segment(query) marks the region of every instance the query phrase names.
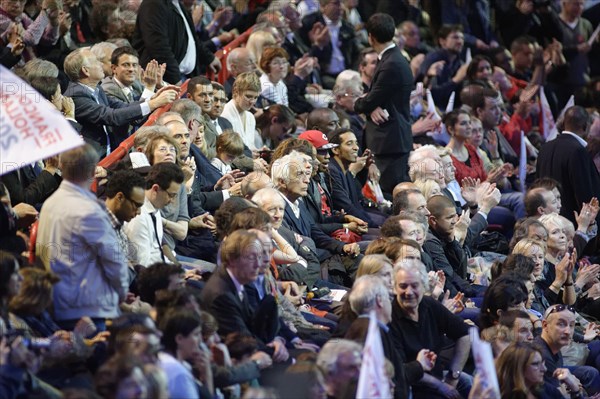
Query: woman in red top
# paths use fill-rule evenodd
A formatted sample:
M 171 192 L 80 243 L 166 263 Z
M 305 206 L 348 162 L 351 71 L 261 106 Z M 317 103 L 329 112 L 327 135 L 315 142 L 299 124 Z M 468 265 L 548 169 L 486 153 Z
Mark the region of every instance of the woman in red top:
M 470 177 L 484 181 L 488 178 L 484 168 L 483 162 L 476 150 L 472 145 L 466 143 L 471 136 L 471 125 L 469 113 L 461 109 L 457 109 L 445 115 L 443 122 L 451 138 L 447 146 L 452 151 L 451 156 L 454 165 L 456 169 L 455 176 L 460 185 L 465 177 Z

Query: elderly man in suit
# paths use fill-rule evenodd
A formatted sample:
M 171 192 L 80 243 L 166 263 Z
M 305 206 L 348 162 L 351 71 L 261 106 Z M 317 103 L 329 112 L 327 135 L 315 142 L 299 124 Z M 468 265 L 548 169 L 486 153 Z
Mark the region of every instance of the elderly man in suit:
M 381 172 L 380 184 L 383 191 L 391 194 L 395 185 L 403 181 L 408 181 L 408 158 L 413 142 L 410 123 L 409 97 L 413 84 L 413 77 L 408 62 L 402 55 L 399 49 L 393 42 L 395 27 L 393 18 L 385 14 L 378 13 L 371 16 L 367 22 L 366 27 L 370 44 L 378 54 L 379 62 L 373 75 L 369 92 L 356 100 L 354 106 L 356 112 L 363 113 L 368 116 L 364 140 L 367 147 L 373 152 L 377 164 Z
M 100 156 L 108 155 L 115 146 L 116 140 L 107 127 L 112 126 L 125 126 L 149 114 L 155 109 L 172 102 L 177 96 L 177 91 L 172 88 L 167 87 L 148 100 L 129 104 L 107 96 L 99 83 L 104 78 L 104 74 L 101 63 L 89 49 L 81 48 L 69 53 L 64 62 L 64 70 L 71 81 L 64 95 L 73 98 L 75 106 L 75 118 L 82 126 L 81 133 L 86 141 L 95 147 Z
M 587 144 L 586 140 L 592 120 L 589 114 L 583 107 L 573 106 L 566 110 L 564 117 L 564 130 L 557 138 L 544 144 L 540 151 L 537 162 L 538 177 L 550 177 L 558 181 L 562 187 L 561 193 L 562 207 L 560 211 L 561 215 L 576 223 L 574 211 L 579 211 L 584 203 L 589 203 L 592 197 L 600 198 L 600 177 L 592 159 L 586 149 Z

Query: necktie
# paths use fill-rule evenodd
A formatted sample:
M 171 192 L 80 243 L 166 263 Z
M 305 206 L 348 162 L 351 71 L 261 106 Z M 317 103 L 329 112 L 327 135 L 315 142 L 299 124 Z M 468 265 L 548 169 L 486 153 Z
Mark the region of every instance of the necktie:
M 158 231 L 156 223 L 157 221 L 155 213 L 150 213 L 150 217 L 151 217 L 155 234 L 156 241 L 160 252 L 163 263 L 166 263 L 164 254 L 162 250 L 162 247 L 161 242 L 158 235 Z

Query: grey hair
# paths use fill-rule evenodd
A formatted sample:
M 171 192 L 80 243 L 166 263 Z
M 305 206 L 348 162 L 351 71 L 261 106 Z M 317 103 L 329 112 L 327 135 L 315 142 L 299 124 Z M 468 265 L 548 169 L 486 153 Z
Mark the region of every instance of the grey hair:
M 389 297 L 389 292 L 384 283 L 383 279 L 376 275 L 365 275 L 356 279 L 349 294 L 349 302 L 352 310 L 358 315 L 364 314 L 374 309 L 375 309 L 377 298 L 384 298 Z
M 427 272 L 424 265 L 420 260 L 414 259 L 405 259 L 400 261 L 395 264 L 393 273 L 394 283 L 395 287 L 397 283 L 397 278 L 398 272 L 402 270 L 408 272 L 414 272 L 418 274 L 425 291 L 428 292 L 429 290 L 429 280 Z
M 25 64 L 23 68 L 24 76 L 29 83 L 35 78 L 42 77 L 48 77 L 57 78 L 59 73 L 58 67 L 53 63 L 49 61 L 38 58 L 36 58 L 29 61 Z
M 117 44 L 106 41 L 105 41 L 94 44 L 90 49 L 95 56 L 99 59 L 100 59 L 104 58 L 106 49 L 107 50 L 111 52 L 111 56 L 113 51 L 117 48 L 118 48 Z
M 170 131 L 165 126 L 155 125 L 150 126 L 143 126 L 138 129 L 135 134 L 133 146 L 136 150 L 141 147 L 143 153 L 143 148 L 145 148 L 147 144 L 152 138 L 161 134 L 165 134 L 170 135 Z
M 285 203 L 285 201 L 281 195 L 279 191 L 273 188 L 264 188 L 259 190 L 253 195 L 252 200 L 255 203 L 260 207 L 266 202 L 273 197 L 278 198 Z
M 562 228 L 564 224 L 563 220 L 558 213 L 553 212 L 553 213 L 543 215 L 538 218 L 539 222 L 541 222 L 548 231 L 550 230 L 548 226 L 551 223 Z
M 345 339 L 329 340 L 323 347 L 319 353 L 317 359 L 317 364 L 324 372 L 327 375 L 337 372 L 337 364 L 339 356 L 344 353 L 350 353 L 354 351 L 361 352 L 363 347 L 357 342 Z
M 172 103 L 170 110 L 171 112 L 178 113 L 183 119 L 187 125 L 191 120 L 195 119 L 201 122 L 203 121 L 202 114 L 202 110 L 200 106 L 193 101 L 187 98 L 183 98 L 177 100 Z
M 273 163 L 271 169 L 271 178 L 276 187 L 279 188 L 280 186 L 280 181 L 284 181 L 286 185 L 290 180 L 291 165 L 297 166 L 300 170 L 304 170 L 304 160 L 298 151 L 292 151 L 291 153 L 280 158 Z

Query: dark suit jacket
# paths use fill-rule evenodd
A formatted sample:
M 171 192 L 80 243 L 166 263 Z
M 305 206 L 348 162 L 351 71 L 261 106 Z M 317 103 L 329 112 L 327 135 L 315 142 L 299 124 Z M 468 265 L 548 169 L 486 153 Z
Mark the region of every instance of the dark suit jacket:
M 539 153 L 537 163 L 537 172 L 539 177 L 550 177 L 558 181 L 562 186 L 561 194 L 562 198 L 561 215 L 575 223 L 573 211 L 580 211 L 584 202 L 589 202 L 592 197 L 600 198 L 600 176 L 592 159 L 585 148 L 573 137 L 567 134 L 559 134 L 557 138 L 544 144 Z M 600 215 L 596 220 L 600 220 Z
M 144 88 L 139 81 L 135 81 L 131 87 L 133 99 L 130 101 L 119 84 L 115 82 L 114 77 L 106 77 L 101 81 L 101 86 L 108 98 L 112 97 L 120 101 L 128 104 L 137 101 L 139 101 L 144 90 Z M 127 125 L 125 126 L 113 127 L 111 130 L 116 140 L 116 144 L 113 144 L 113 146 L 117 145 L 128 137 L 133 131 L 132 126 Z M 143 124 L 146 118 L 142 118 L 131 123 L 131 125 L 139 126 Z
M 60 176 L 51 174 L 47 171 L 42 171 L 37 177 L 35 174 L 31 165 L 26 165 L 17 171 L 13 171 L 5 174 L 0 177 L 0 181 L 6 186 L 11 198 L 11 203 L 13 206 L 23 202 L 35 206 L 44 202 L 59 186 L 62 180 Z M 19 181 L 19 172 L 22 178 Z
M 218 122 L 217 122 L 223 131 L 228 130 L 232 130 L 233 128 L 232 124 L 226 118 L 219 116 L 217 119 Z
M 197 166 L 192 193 L 188 199 L 188 205 L 189 209 L 195 211 L 189 215 L 192 217 L 198 216 L 204 210 L 214 212 L 223 202 L 223 193 L 220 191 L 215 191 L 214 186 L 221 177 L 220 173 L 209 161 L 202 153 L 196 145 L 191 145 L 191 155 L 193 156 Z
M 140 64 L 145 67 L 147 63 L 153 59 L 157 60 L 159 64 L 166 63 L 167 68 L 163 79 L 170 83 L 178 83 L 181 79 L 181 74 L 178 66 L 185 56 L 188 44 L 188 35 L 180 14 L 170 0 L 145 0 L 139 8 L 137 20 L 132 40 L 132 45 L 139 53 Z M 200 41 L 196 33 L 191 16 L 184 6 L 180 6 L 186 21 L 194 37 L 196 52 L 196 66 L 189 76 L 196 76 L 200 74 L 200 66 L 209 65 L 215 57 Z
M 342 19 L 338 38 L 346 69 L 352 68 L 354 63 L 358 56 L 359 51 L 355 37 L 354 29 L 349 23 Z M 317 12 L 305 16 L 302 21 L 302 27 L 300 30 L 300 36 L 304 43 L 311 43 L 308 34 L 316 22 L 320 22 L 326 27 L 326 23 L 321 12 Z M 311 50 L 312 55 L 318 57 L 322 73 L 327 72 L 332 56 L 332 46 L 331 41 L 322 49 L 314 46 Z
M 411 151 L 413 142 L 411 130 L 409 100 L 413 82 L 413 77 L 408 62 L 402 55 L 400 49 L 396 46 L 384 53 L 375 70 L 370 90 L 366 96 L 357 100 L 355 104 L 355 110 L 368 116 L 365 133 L 365 144 L 376 155 L 407 153 Z M 379 125 L 374 124 L 369 116 L 378 106 L 388 111 L 389 117 L 388 121 Z
M 335 216 L 325 217 L 322 212 L 321 197 L 317 186 L 317 182 L 311 179 L 308 190 L 308 195 L 304 199 L 306 206 L 316 223 L 320 225 L 320 226 L 326 234 L 331 235 L 334 231 L 342 228 L 344 223 L 343 216 Z M 332 210 L 333 211 L 331 196 L 326 186 L 327 185 L 321 185 L 328 199 L 328 203 Z
M 221 336 L 225 336 L 230 333 L 237 332 L 250 335 L 255 337 L 259 344 L 259 350 L 263 350 L 272 355 L 273 351 L 272 348 L 267 347 L 265 343 L 257 337 L 253 330 L 253 311 L 250 305 L 247 292 L 244 296 L 244 301 L 240 300 L 234 284 L 225 267 L 221 266 L 217 270 L 209 279 L 203 289 L 201 295 L 201 306 L 215 317 L 218 323 L 219 327 L 218 331 Z
M 70 82 L 68 87 L 64 95 L 72 98 L 75 105 L 75 119 L 82 125 L 81 133 L 85 140 L 93 145 L 102 157 L 106 154 L 107 138 L 111 141 L 111 149 L 115 148 L 115 140 L 113 135 L 109 132 L 105 133 L 103 125 L 111 127 L 126 126 L 143 116 L 141 107 L 139 102 L 128 104 L 113 98 L 108 98 L 101 86 L 98 86 L 98 103 L 89 89 L 78 83 Z
M 294 281 L 301 285 L 306 284 L 310 290 L 321 274 L 321 267 L 314 242 L 310 243 L 306 242 L 311 239 L 307 237 L 301 244 L 297 242 L 294 231 L 282 225 L 278 230 L 280 234 L 286 241 L 296 252 L 300 256 L 307 262 L 307 267 L 297 263 L 286 265 L 278 265 L 278 271 L 281 280 L 289 280 Z
M 293 211 L 287 201 L 284 216 L 284 222 L 286 226 L 298 234 L 312 238 L 316 244 L 318 258 L 322 261 L 330 257 L 334 254 L 342 254 L 344 243 L 336 240 L 327 235 L 323 231 L 315 222 L 303 201 L 300 201 L 300 218 L 296 218 Z

